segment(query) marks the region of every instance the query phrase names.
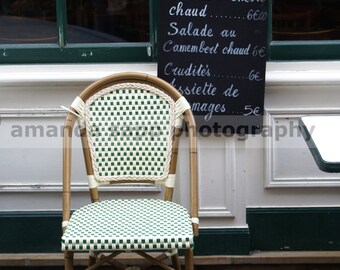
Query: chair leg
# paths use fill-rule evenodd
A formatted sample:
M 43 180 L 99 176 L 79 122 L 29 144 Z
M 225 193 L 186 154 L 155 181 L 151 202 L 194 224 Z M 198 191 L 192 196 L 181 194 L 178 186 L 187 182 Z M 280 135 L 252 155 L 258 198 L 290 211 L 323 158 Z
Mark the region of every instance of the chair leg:
M 194 261 L 193 250 L 191 249 L 186 249 L 184 250 L 185 254 L 185 270 L 194 270 Z
M 173 269 L 174 268 L 177 270 L 181 270 L 181 266 L 180 264 L 179 257 L 178 253 L 176 254 L 175 254 L 171 257 Z
M 90 252 L 89 255 L 88 263 L 88 267 L 92 266 L 93 265 L 97 262 L 97 254 L 93 252 Z
M 66 251 L 64 254 L 64 269 L 67 270 L 71 270 L 75 269 L 73 267 L 73 252 L 69 251 Z

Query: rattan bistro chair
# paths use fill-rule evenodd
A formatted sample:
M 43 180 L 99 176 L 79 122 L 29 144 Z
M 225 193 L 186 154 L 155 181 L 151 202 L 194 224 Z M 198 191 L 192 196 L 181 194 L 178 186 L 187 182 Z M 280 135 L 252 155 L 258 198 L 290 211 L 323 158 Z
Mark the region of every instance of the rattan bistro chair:
M 197 161 L 195 123 L 189 104 L 171 85 L 156 77 L 138 73 L 122 73 L 103 78 L 86 88 L 74 101 L 69 110 L 64 127 L 63 164 L 63 234 L 61 243 L 65 256 L 65 270 L 73 269 L 73 252 L 89 252 L 89 265 L 87 269 L 95 269 L 103 264 L 108 263 L 119 269 L 129 269 L 119 261 L 118 255 L 123 252 L 134 252 L 147 259 L 138 269 L 145 269 L 152 265 L 157 265 L 165 269 L 181 269 L 177 250 L 184 249 L 186 270 L 193 269 L 193 238 L 198 235 L 197 182 Z M 80 129 L 92 203 L 80 208 L 70 215 L 71 183 L 71 138 L 76 119 Z M 176 203 L 172 202 L 178 150 L 183 117 L 188 127 L 190 160 L 190 196 L 191 200 L 190 213 L 183 207 Z M 99 185 L 141 183 L 164 184 L 164 200 L 154 199 L 116 199 L 100 201 L 97 188 Z M 171 257 L 172 267 L 162 261 Z M 157 251 L 156 255 L 150 252 Z

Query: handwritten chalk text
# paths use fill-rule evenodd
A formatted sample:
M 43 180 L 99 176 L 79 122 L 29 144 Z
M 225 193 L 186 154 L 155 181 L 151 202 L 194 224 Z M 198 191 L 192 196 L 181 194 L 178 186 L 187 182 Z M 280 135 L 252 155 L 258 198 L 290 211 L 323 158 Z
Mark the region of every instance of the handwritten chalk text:
M 182 7 L 184 6 L 183 2 L 178 2 L 177 6 L 172 6 L 169 10 L 169 14 L 172 16 L 180 16 L 191 17 L 189 16 L 196 17 L 206 17 L 207 15 L 207 3 L 202 9 L 194 8 L 186 8 Z
M 208 26 L 206 23 L 203 28 L 195 27 L 193 23 L 194 22 L 189 22 L 187 26 L 183 27 L 178 27 L 178 23 L 176 22 L 171 22 L 170 25 L 171 31 L 167 32 L 169 36 L 173 36 L 177 35 L 182 36 L 202 37 L 212 37 L 214 36 L 212 28 L 208 28 Z
M 167 40 L 163 45 L 163 51 L 168 53 L 172 52 L 177 53 L 189 53 L 210 54 L 214 54 L 212 55 L 218 54 L 219 43 L 217 43 L 211 46 L 210 45 L 206 45 L 206 43 L 204 40 L 199 43 L 199 45 L 187 44 L 178 44 L 173 42 L 175 41 L 171 40 Z
M 199 65 L 195 65 L 192 63 L 188 64 L 190 65 L 186 67 L 175 66 L 173 62 L 170 62 L 165 65 L 164 70 L 164 74 L 167 75 L 179 76 L 198 77 L 207 77 L 211 76 L 210 70 L 209 69 L 209 65 L 205 65 L 201 64 Z

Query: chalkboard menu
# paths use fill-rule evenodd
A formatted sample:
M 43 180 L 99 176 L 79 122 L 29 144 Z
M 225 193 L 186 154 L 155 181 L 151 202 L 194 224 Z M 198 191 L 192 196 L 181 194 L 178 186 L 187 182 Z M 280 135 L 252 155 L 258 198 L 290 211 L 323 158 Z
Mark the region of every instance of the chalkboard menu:
M 257 133 L 261 131 L 263 119 L 264 94 L 267 51 L 268 0 L 187 0 L 183 1 L 171 0 L 160 0 L 159 5 L 158 60 L 158 76 L 166 80 L 179 90 L 188 100 L 194 113 L 200 132 L 205 133 L 213 132 L 218 133 Z

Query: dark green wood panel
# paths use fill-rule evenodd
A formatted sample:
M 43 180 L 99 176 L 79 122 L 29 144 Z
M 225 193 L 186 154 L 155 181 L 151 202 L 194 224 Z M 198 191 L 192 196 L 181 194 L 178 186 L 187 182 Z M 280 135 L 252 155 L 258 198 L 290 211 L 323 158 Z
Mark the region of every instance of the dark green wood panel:
M 60 252 L 61 222 L 61 212 L 0 212 L 0 253 L 53 253 Z M 229 228 L 231 229 L 201 229 L 199 237 L 195 239 L 195 255 L 244 255 L 249 254 L 249 233 L 248 229 Z
M 299 41 L 293 42 L 278 41 L 274 42 L 271 42 L 270 49 L 270 60 L 317 60 L 335 60 L 340 59 L 340 41 L 323 41 L 297 42 Z
M 54 253 L 60 251 L 60 245 L 61 223 L 62 222 L 61 213 L 55 212 L 2 212 L 0 215 L 0 253 Z
M 313 251 L 340 250 L 340 207 L 312 207 L 310 208 L 247 208 L 247 222 L 250 228 L 224 228 L 200 229 L 200 235 L 195 241 L 195 255 L 247 255 L 251 250 L 272 251 Z M 54 253 L 60 251 L 61 224 L 61 212 L 0 212 L 0 253 Z
M 139 43 L 133 44 L 127 43 L 129 44 L 117 44 L 113 47 L 107 47 L 98 45 L 94 46 L 83 46 L 81 47 L 73 45 L 66 46 L 64 49 L 53 45 L 37 46 L 9 46 L 6 48 L 0 48 L 0 64 L 18 63 L 97 63 L 120 62 L 149 62 L 153 60 L 152 53 L 152 46 L 148 43 Z
M 201 229 L 200 234 L 195 243 L 195 255 L 248 255 L 250 251 L 250 236 L 248 228 L 227 228 L 225 229 Z
M 326 208 L 312 207 L 314 208 L 253 208 L 247 209 L 247 222 L 249 226 L 251 241 L 250 250 L 272 251 L 303 251 L 340 250 L 340 236 L 339 232 L 340 224 L 340 208 L 336 207 Z

